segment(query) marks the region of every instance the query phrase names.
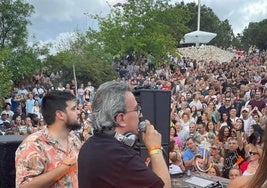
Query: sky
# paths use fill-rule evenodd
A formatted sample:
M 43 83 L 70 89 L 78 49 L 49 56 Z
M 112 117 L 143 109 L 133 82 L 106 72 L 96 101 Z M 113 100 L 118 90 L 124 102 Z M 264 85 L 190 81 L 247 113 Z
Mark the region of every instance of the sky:
M 88 14 L 99 14 L 103 16 L 107 15 L 110 10 L 110 6 L 120 2 L 125 2 L 125 0 L 25 0 L 35 7 L 35 11 L 30 18 L 32 24 L 28 28 L 30 36 L 30 40 L 42 43 L 52 42 L 53 43 L 60 41 L 69 36 L 76 31 L 85 32 L 90 27 L 97 27 L 97 22 L 89 18 Z M 246 26 L 248 26 L 249 22 L 258 22 L 267 19 L 267 0 L 201 0 L 201 4 L 211 8 L 220 20 L 228 19 L 232 27 L 235 34 L 241 33 Z M 183 0 L 186 3 L 191 2 L 195 2 L 198 0 Z M 181 0 L 171 0 L 172 3 L 177 3 L 183 1 Z

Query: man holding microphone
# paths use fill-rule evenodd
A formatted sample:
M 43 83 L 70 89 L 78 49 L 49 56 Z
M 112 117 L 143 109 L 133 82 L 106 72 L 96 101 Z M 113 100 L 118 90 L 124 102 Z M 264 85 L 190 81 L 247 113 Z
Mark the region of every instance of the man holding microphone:
M 152 165 L 152 169 L 147 167 L 144 161 L 132 147 L 139 132 L 139 120 L 142 116 L 141 109 L 138 105 L 129 85 L 124 82 L 111 81 L 105 83 L 100 86 L 96 93 L 92 108 L 91 120 L 95 135 L 85 142 L 79 153 L 78 162 L 78 179 L 80 188 L 97 187 L 125 187 L 129 188 L 134 187 L 152 187 L 150 188 L 164 187 L 169 188 L 171 185 L 170 175 L 161 150 L 161 134 L 151 125 L 149 121 L 145 120 L 146 130 L 142 134 L 143 140 L 148 150 Z

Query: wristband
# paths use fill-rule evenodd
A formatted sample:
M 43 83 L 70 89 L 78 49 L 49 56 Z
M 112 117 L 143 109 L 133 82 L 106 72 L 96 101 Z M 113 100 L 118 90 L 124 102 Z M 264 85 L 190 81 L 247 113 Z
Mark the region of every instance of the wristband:
M 66 172 L 60 175 L 55 178 L 55 181 L 58 181 L 64 177 L 64 176 L 77 170 L 77 166 L 74 164 L 75 165 L 71 165 L 68 169 L 69 170 L 64 171 Z M 68 164 L 62 162 L 62 164 L 63 164 L 70 166 Z
M 153 149 L 155 150 L 151 150 L 149 153 L 150 157 L 151 156 L 155 154 L 159 154 L 162 153 L 162 150 L 160 149 Z
M 152 152 L 150 151 L 157 149 L 161 149 L 161 146 L 158 145 L 154 146 L 148 147 L 148 152 Z

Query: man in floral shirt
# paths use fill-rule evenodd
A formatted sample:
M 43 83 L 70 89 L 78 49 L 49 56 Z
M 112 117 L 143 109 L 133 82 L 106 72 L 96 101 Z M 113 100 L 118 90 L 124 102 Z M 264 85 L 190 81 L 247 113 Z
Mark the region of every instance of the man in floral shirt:
M 58 91 L 53 91 L 45 95 L 42 102 L 42 112 L 44 119 L 47 124 L 47 128 L 44 129 L 30 135 L 26 138 L 18 148 L 16 152 L 15 162 L 16 168 L 16 187 L 54 187 L 73 188 L 78 187 L 77 168 L 77 157 L 81 144 L 81 143 L 77 137 L 70 133 L 71 130 L 75 130 L 81 128 L 78 119 L 79 112 L 77 109 L 77 105 L 75 100 L 75 96 L 68 92 Z

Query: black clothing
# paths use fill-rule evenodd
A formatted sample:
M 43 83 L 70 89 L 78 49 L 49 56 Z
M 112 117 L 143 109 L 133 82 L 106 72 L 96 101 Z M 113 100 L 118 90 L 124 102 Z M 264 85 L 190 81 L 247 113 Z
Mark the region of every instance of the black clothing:
M 224 114 L 223 113 L 229 114 L 230 110 L 231 110 L 232 106 L 227 107 L 223 106 L 221 106 L 218 110 L 220 114 Z
M 241 151 L 238 147 L 237 151 L 233 152 L 227 152 L 226 155 L 224 162 L 224 166 L 223 175 L 224 178 L 228 178 L 230 169 L 233 167 L 240 157 L 241 158 L 245 159 L 245 152 L 243 148 Z M 239 166 L 245 161 L 243 161 L 239 164 L 238 164 Z
M 235 108 L 237 112 L 236 116 L 239 117 L 240 117 L 241 113 L 242 106 L 245 106 L 246 102 L 247 101 L 239 99 L 235 101 L 234 104 L 234 108 Z
M 164 186 L 164 182 L 149 168 L 145 164 L 145 163 L 135 150 L 124 144 L 118 141 L 111 135 L 106 134 L 102 133 L 96 133 L 95 135 L 85 142 L 81 149 L 79 153 L 78 160 L 78 172 L 79 188 L 88 188 L 93 187 L 106 188 L 104 187 L 113 188 L 130 188 L 134 187 L 139 188 L 145 187 L 158 188 Z

